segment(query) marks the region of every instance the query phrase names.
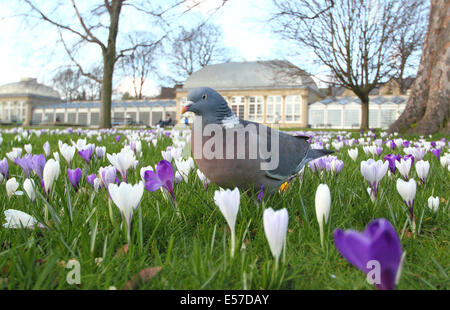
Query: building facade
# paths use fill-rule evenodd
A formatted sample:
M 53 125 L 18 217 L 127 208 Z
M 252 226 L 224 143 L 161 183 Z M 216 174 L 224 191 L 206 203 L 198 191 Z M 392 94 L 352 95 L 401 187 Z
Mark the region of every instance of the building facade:
M 33 109 L 43 106 L 60 102 L 60 97 L 58 93 L 50 87 L 37 82 L 37 79 L 33 78 L 23 78 L 18 82 L 12 83 L 0 86 L 0 119 L 2 123 L 11 123 L 15 122 L 30 125 L 32 117 Z
M 285 61 L 256 61 L 254 62 L 232 62 L 207 66 L 192 74 L 186 81 L 182 88 L 177 89 L 176 96 L 176 110 L 177 120 L 181 121 L 185 116 L 181 116 L 181 107 L 187 102 L 187 94 L 191 89 L 204 86 L 212 88 L 219 92 L 225 99 L 234 113 L 240 118 L 269 125 L 277 123 L 282 127 L 306 127 L 308 123 L 308 104 L 323 98 L 312 78 L 304 71 Z M 188 114 L 190 119 L 194 116 Z

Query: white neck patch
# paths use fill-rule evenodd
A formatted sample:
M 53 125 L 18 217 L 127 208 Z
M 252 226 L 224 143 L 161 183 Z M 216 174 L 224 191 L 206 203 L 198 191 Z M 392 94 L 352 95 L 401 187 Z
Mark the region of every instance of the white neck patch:
M 233 115 L 229 117 L 225 117 L 222 121 L 222 125 L 226 128 L 232 128 L 239 124 L 239 118 L 235 115 L 233 113 Z

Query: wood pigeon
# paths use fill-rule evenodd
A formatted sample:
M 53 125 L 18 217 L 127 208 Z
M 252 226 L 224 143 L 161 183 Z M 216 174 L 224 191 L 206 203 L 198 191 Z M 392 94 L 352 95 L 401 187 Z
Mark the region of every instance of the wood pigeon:
M 297 174 L 308 161 L 334 152 L 322 149 L 311 149 L 307 136 L 293 136 L 258 123 L 239 119 L 232 111 L 222 96 L 213 89 L 205 87 L 191 89 L 187 97 L 187 104 L 182 107 L 182 113 L 191 112 L 195 113 L 191 136 L 191 145 L 194 158 L 201 172 L 213 182 L 222 187 L 231 188 L 236 186 L 242 190 L 250 189 L 259 190 L 263 184 L 265 189 L 271 192 L 277 189 L 292 176 Z

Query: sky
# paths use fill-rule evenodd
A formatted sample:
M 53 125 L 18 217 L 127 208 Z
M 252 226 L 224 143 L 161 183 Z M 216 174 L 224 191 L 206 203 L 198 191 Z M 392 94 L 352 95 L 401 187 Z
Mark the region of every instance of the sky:
M 51 85 L 52 78 L 60 67 L 70 66 L 71 63 L 61 43 L 58 43 L 59 35 L 55 27 L 40 21 L 36 18 L 16 15 L 31 13 L 22 1 L 0 0 L 0 85 L 17 81 L 23 77 L 37 77 L 39 82 Z M 327 72 L 325 67 L 320 67 L 314 64 L 314 54 L 305 50 L 303 55 L 293 56 L 293 48 L 274 34 L 267 22 L 273 10 L 272 0 L 229 0 L 220 10 L 216 11 L 209 21 L 221 27 L 224 35 L 223 40 L 224 44 L 231 52 L 230 58 L 234 61 L 247 61 L 281 59 L 287 59 L 304 70 L 315 74 L 322 79 Z M 119 35 L 118 44 L 122 46 L 126 40 L 125 35 L 133 31 L 147 32 L 152 31 L 156 37 L 160 34 L 154 26 L 154 22 L 144 15 L 129 7 L 123 7 L 120 23 L 121 36 Z M 180 18 L 174 13 L 169 19 L 172 26 L 181 25 L 188 26 L 204 18 L 208 17 L 221 0 L 202 0 L 200 4 Z M 42 0 L 33 0 L 40 8 L 58 18 L 63 23 L 76 25 L 76 19 L 71 6 L 67 6 L 67 0 L 50 1 Z M 77 54 L 77 58 L 85 70 L 102 62 L 100 50 L 96 45 L 91 44 L 81 48 Z M 146 87 L 147 94 L 157 91 L 158 85 L 163 83 L 156 76 L 152 76 Z M 123 92 L 131 85 L 128 78 L 122 76 L 115 79 L 115 86 Z M 169 64 L 163 60 L 158 65 L 160 76 L 169 73 Z M 92 5 L 92 0 L 78 0 L 78 4 L 81 12 Z M 64 33 L 65 40 L 70 43 L 74 43 L 75 37 Z M 186 6 L 195 5 L 199 0 L 189 0 Z M 105 32 L 100 31 L 96 33 L 101 37 Z M 55 7 L 55 3 L 63 4 Z M 135 0 L 140 3 L 145 0 Z

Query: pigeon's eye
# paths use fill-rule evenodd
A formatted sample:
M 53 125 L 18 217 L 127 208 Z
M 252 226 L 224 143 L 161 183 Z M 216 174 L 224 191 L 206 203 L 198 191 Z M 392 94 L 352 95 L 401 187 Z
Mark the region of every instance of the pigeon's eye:
M 203 94 L 202 99 L 205 100 L 207 99 L 207 95 L 205 94 Z

